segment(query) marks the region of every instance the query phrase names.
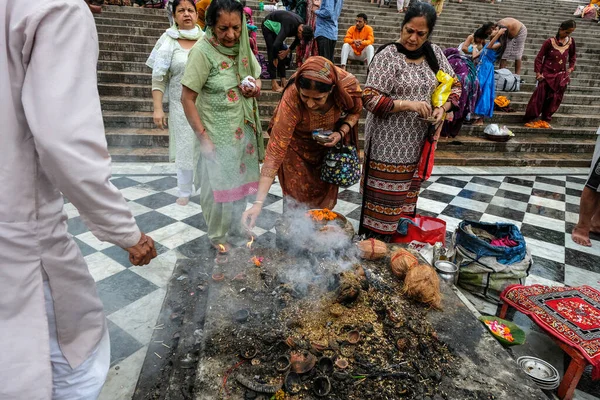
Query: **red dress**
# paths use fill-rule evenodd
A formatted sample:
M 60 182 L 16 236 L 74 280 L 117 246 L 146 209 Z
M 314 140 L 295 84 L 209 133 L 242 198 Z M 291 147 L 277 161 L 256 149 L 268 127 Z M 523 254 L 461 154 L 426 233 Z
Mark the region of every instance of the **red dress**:
M 548 39 L 544 42 L 540 51 L 536 57 L 534 71 L 543 75 L 544 79 L 538 83 L 536 88 L 533 93 L 526 109 L 525 119 L 529 121 L 538 118 L 541 114 L 541 119 L 550 123 L 553 114 L 557 111 L 561 103 L 565 91 L 570 80 L 568 69 L 574 69 L 576 60 L 576 48 L 574 40 L 570 36 L 564 44 L 559 43 L 556 38 L 552 38 Z

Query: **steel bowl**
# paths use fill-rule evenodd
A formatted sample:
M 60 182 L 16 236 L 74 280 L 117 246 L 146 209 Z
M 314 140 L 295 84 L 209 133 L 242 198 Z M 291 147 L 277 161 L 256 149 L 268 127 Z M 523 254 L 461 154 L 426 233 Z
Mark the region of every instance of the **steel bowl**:
M 453 263 L 449 261 L 437 261 L 435 264 L 435 268 L 440 278 L 450 284 L 456 285 L 458 278 L 458 266 Z

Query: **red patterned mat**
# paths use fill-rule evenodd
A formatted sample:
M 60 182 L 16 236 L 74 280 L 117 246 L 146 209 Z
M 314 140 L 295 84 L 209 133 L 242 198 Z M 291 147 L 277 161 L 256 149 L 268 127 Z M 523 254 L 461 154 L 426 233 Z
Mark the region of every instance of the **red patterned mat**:
M 600 292 L 588 286 L 572 287 L 552 287 L 541 285 L 511 285 L 504 290 L 500 296 L 502 300 L 528 316 L 549 334 L 568 345 L 579 350 L 584 357 L 594 366 L 593 378 L 597 379 L 600 375 Z

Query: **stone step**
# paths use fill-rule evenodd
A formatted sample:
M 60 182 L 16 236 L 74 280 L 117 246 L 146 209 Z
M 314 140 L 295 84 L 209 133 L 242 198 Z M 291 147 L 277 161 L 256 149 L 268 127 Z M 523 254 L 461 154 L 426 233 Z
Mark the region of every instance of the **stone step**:
M 99 71 L 116 72 L 131 72 L 148 73 L 152 70 L 146 64 L 148 54 L 144 53 L 139 53 L 111 52 L 103 51 L 99 58 L 98 66 L 97 67 Z M 574 79 L 578 77 L 581 78 L 585 76 L 600 73 L 600 66 L 597 62 L 589 61 L 589 64 L 582 62 L 577 62 L 576 67 L 576 71 L 571 75 Z M 367 68 L 364 64 L 359 62 L 350 60 L 348 64 L 348 71 L 354 74 L 366 74 Z M 533 76 L 534 60 L 523 61 L 522 68 L 522 76 Z
M 164 29 L 148 29 L 141 33 L 135 32 L 144 28 L 133 28 L 107 25 L 100 30 L 98 34 L 100 42 L 147 44 L 154 45 L 156 41 L 164 31 Z M 443 43 L 446 38 L 454 38 L 463 41 L 474 29 L 457 27 L 446 27 L 442 26 L 435 30 L 432 36 L 433 43 Z M 377 32 L 375 32 L 376 46 L 393 41 L 398 39 L 397 26 L 388 26 L 376 25 Z M 587 42 L 583 36 L 580 41 L 577 30 L 573 35 L 577 45 L 578 53 L 596 52 L 600 51 L 600 44 Z M 528 32 L 526 47 L 538 47 L 553 33 L 545 32 L 538 34 Z M 342 42 L 347 28 L 340 27 L 338 37 L 338 41 Z M 261 31 L 257 35 L 257 39 L 260 44 L 264 43 Z
M 152 112 L 133 111 L 107 111 L 103 111 L 104 122 L 106 128 L 124 128 L 147 129 L 153 129 L 154 127 Z M 552 121 L 554 128 L 551 130 L 563 133 L 566 127 L 583 128 L 592 136 L 600 124 L 600 116 L 576 115 L 555 114 Z M 523 126 L 523 113 L 508 113 L 496 112 L 491 119 L 486 119 L 486 125 L 490 123 L 496 123 L 500 125 L 513 126 Z M 261 115 L 262 129 L 266 130 L 272 115 L 263 113 Z M 365 119 L 362 118 L 359 123 L 359 131 L 364 132 Z
M 101 99 L 102 110 L 111 111 L 138 111 L 153 112 L 153 102 L 151 97 L 140 98 L 136 98 L 120 96 L 103 96 Z M 592 105 L 576 105 L 563 102 L 557 112 L 560 114 L 565 114 L 569 115 L 573 114 L 596 115 L 600 116 L 600 103 L 596 102 Z M 261 96 L 259 103 L 259 111 L 261 115 L 272 115 L 279 101 L 279 93 L 277 96 L 267 97 Z M 529 99 L 525 101 L 511 101 L 511 107 L 521 115 L 524 113 Z M 164 103 L 164 112 L 168 112 L 168 104 Z M 366 117 L 366 111 L 363 110 L 363 117 Z M 263 93 L 275 93 L 269 91 Z
M 443 150 L 467 152 L 507 152 L 518 153 L 522 152 L 535 153 L 592 153 L 597 139 L 591 135 L 585 138 L 549 138 L 545 135 L 524 135 L 518 134 L 508 142 L 497 142 L 491 141 L 482 136 L 461 135 L 454 139 L 448 138 L 441 138 L 438 144 L 438 149 Z M 169 137 L 167 130 L 151 129 L 107 129 L 106 134 L 108 146 L 135 148 L 142 147 L 168 147 Z M 359 147 L 364 149 L 364 138 L 361 134 L 359 141 Z M 268 135 L 264 132 L 265 144 L 268 140 Z
M 465 15 L 465 11 L 445 11 L 436 26 L 434 33 L 446 30 L 462 36 L 471 33 L 483 22 L 487 20 L 494 20 L 496 16 L 501 14 L 492 13 L 488 14 L 474 13 L 469 13 Z M 118 14 L 118 18 L 113 18 L 112 14 L 104 13 L 96 17 L 96 22 L 98 26 L 114 24 L 126 27 L 164 29 L 168 28 L 167 16 L 148 19 L 134 19 L 132 14 Z M 528 37 L 533 38 L 538 36 L 547 37 L 553 34 L 566 16 L 552 19 L 537 17 L 533 20 L 523 16 L 518 18 L 528 27 Z M 369 22 L 375 29 L 376 34 L 388 31 L 393 32 L 398 32 L 401 21 L 397 13 L 384 12 L 379 14 L 371 12 Z M 585 23 L 589 21 L 578 20 L 578 27 L 574 35 L 575 38 L 581 37 L 581 45 L 594 45 L 591 43 L 587 43 L 583 40 L 589 35 L 594 35 L 596 27 L 594 23 Z M 339 19 L 340 29 L 345 31 L 346 27 L 354 24 L 355 14 L 345 9 Z M 255 10 L 254 22 L 258 27 L 268 13 Z
M 587 154 L 573 154 L 566 158 L 561 154 L 539 153 L 529 153 L 516 155 L 511 152 L 500 152 L 480 153 L 464 152 L 448 150 L 436 150 L 435 165 L 442 165 L 469 166 L 528 166 L 551 167 L 589 167 L 591 157 Z M 108 150 L 114 162 L 169 162 L 169 157 L 168 148 L 164 147 L 144 148 L 137 148 L 133 149 L 109 146 Z
M 98 71 L 112 71 L 116 72 L 123 71 L 148 73 L 152 72 L 145 64 L 150 53 L 136 52 L 102 51 L 99 56 Z M 574 81 L 579 78 L 588 78 L 593 77 L 600 72 L 600 66 L 596 60 L 577 60 L 576 69 L 572 75 Z M 349 61 L 348 66 L 348 70 L 355 75 L 366 75 L 367 68 L 364 64 L 353 61 Z M 522 67 L 522 77 L 534 77 L 534 59 L 523 60 Z M 336 62 L 340 62 L 339 52 L 336 51 Z M 290 75 L 295 71 L 293 68 L 287 71 Z
M 100 82 L 98 85 L 100 96 L 115 96 L 145 98 L 151 98 L 151 84 L 128 84 L 108 82 Z M 593 104 L 597 104 L 598 88 L 593 88 L 582 86 L 570 85 L 567 90 L 565 95 L 564 102 L 569 102 L 572 96 L 578 98 L 582 97 Z M 517 93 L 498 92 L 498 95 L 502 94 L 511 99 L 515 96 L 525 97 L 523 101 L 528 101 L 535 87 L 534 83 L 526 83 L 521 86 L 522 91 Z M 270 91 L 271 85 L 271 80 L 263 80 L 263 91 L 261 96 L 269 96 L 277 98 L 281 95 Z
M 125 72 L 118 72 L 98 71 L 98 83 L 105 83 L 135 84 L 151 86 L 151 73 Z M 574 77 L 568 90 L 577 90 L 573 88 L 584 86 L 584 93 L 597 93 L 600 86 L 600 81 L 591 77 L 587 78 L 578 78 Z M 533 92 L 535 85 L 533 78 L 525 76 L 525 83 L 521 85 L 521 90 L 525 92 Z M 364 85 L 366 81 L 366 74 L 355 74 L 361 85 Z M 263 81 L 264 89 L 270 89 L 270 83 L 267 87 Z M 287 77 L 289 77 L 293 72 L 292 70 Z
M 527 166 L 550 167 L 589 167 L 591 162 L 591 158 L 589 154 L 573 154 L 566 158 L 563 154 L 541 153 L 521 153 L 517 154 L 509 152 L 476 153 L 444 150 L 436 152 L 435 163 L 437 165 L 472 166 Z
M 169 160 L 169 151 L 167 147 L 142 147 L 134 148 L 109 146 L 108 149 L 113 162 L 168 162 Z
M 107 33 L 99 33 L 100 50 L 118 51 L 133 51 L 150 53 L 156 42 L 159 36 L 139 36 L 123 34 Z M 442 32 L 435 31 L 432 37 L 432 42 L 443 48 L 450 47 L 455 47 L 468 36 L 472 32 L 468 31 L 461 35 L 454 31 Z M 537 38 L 529 38 L 523 54 L 534 59 L 542 44 L 550 35 L 547 33 Z M 577 57 L 586 60 L 592 58 L 600 54 L 600 46 L 588 45 L 577 45 Z M 398 40 L 398 35 L 391 33 L 386 35 L 375 35 L 375 47 Z M 264 51 L 266 48 L 262 34 L 258 34 L 257 39 L 259 50 Z M 345 35 L 345 31 L 340 30 L 336 47 L 341 47 Z M 287 42 L 291 42 L 290 38 Z
M 479 4 L 471 2 L 462 4 L 446 4 L 439 22 L 450 21 L 457 19 L 463 22 L 479 18 L 488 18 L 499 15 L 511 15 L 512 6 L 517 7 L 523 11 L 535 9 L 535 13 L 524 13 L 518 16 L 523 23 L 559 23 L 567 16 L 571 16 L 574 9 L 572 4 L 555 6 L 549 4 L 548 7 L 538 6 L 539 2 L 537 0 L 535 8 L 528 2 L 492 5 L 486 4 Z M 380 8 L 376 5 L 361 1 L 345 0 L 342 16 L 355 14 L 350 10 L 361 10 L 369 15 L 372 20 L 380 16 L 400 20 L 402 16 L 395 13 L 395 4 L 390 8 Z M 103 12 L 95 17 L 102 18 L 108 17 L 118 19 L 130 19 L 142 21 L 166 19 L 166 10 L 155 10 L 150 14 L 133 10 L 114 9 L 106 8 Z M 258 9 L 258 1 L 251 0 L 246 4 L 254 10 L 258 17 L 261 13 Z M 581 21 L 583 26 L 586 21 Z M 267 14 L 266 10 L 261 14 Z

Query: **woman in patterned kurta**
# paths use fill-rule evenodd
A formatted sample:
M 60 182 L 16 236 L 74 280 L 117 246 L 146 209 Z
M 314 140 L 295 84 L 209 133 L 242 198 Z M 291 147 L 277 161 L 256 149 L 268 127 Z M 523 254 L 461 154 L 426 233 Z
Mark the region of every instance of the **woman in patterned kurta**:
M 205 34 L 196 24 L 197 14 L 194 4 L 189 0 L 174 0 L 173 5 L 175 24 L 166 31 L 158 40 L 146 64 L 152 69 L 152 92 L 154 107 L 153 119 L 158 128 L 163 129 L 167 126 L 163 106 L 163 95 L 168 86 L 169 110 L 169 157 L 171 162 L 175 161 L 177 169 L 177 176 L 179 195 L 178 204 L 183 205 L 187 204 L 192 193 L 193 183 L 193 171 L 198 160 L 194 159 L 195 149 L 199 144 L 185 116 L 181 102 L 182 87 L 181 83 L 190 48 Z
M 550 122 L 554 113 L 558 110 L 570 79 L 570 75 L 575 68 L 576 56 L 576 48 L 574 40 L 570 37 L 576 26 L 574 20 L 569 20 L 562 23 L 556 36 L 545 41 L 535 60 L 534 69 L 538 83 L 529 101 L 525 114 L 526 126 L 536 128 L 550 128 Z M 541 121 L 532 121 L 541 116 Z
M 263 158 L 264 148 L 256 98 L 260 92 L 260 66 L 251 52 L 242 5 L 234 0 L 213 0 L 207 11 L 206 18 L 207 27 L 205 35 L 191 50 L 182 82 L 183 87 L 182 102 L 188 120 L 200 142 L 201 154 L 196 177 L 201 183 L 201 205 L 208 228 L 208 236 L 215 247 L 242 244 L 247 240 L 241 226 L 241 215 L 246 205 L 246 197 L 257 192 L 259 177 L 259 159 Z M 256 87 L 247 89 L 240 86 L 242 80 L 249 76 L 255 79 Z
M 357 141 L 357 132 L 356 128 L 362 109 L 361 90 L 357 79 L 351 74 L 342 70 L 323 57 L 312 57 L 303 65 L 291 79 L 275 112 L 270 124 L 270 136 L 264 164 L 261 171 L 261 176 L 257 199 L 253 207 L 244 214 L 244 220 L 248 227 L 252 227 L 261 211 L 263 202 L 276 175 L 278 176 L 285 198 L 289 197 L 310 208 L 333 208 L 337 202 L 338 186 L 324 182 L 320 179 L 323 160 L 329 148 L 341 141 Z M 313 139 L 312 132 L 318 128 L 335 131 L 330 136 L 332 141 L 322 145 Z
M 395 231 L 402 215 L 414 215 L 421 182 L 415 174 L 430 125 L 420 118 L 434 117 L 436 126 L 434 140 L 438 139 L 444 114 L 456 106 L 460 95 L 460 85 L 456 79 L 447 103 L 440 107 L 432 109 L 431 100 L 433 92 L 439 84 L 435 76 L 439 69 L 452 76 L 455 74 L 440 48 L 427 41 L 435 25 L 436 13 L 431 5 L 419 2 L 409 8 L 402 25 L 401 37 L 399 41 L 380 50 L 371 63 L 363 98 L 368 113 L 365 130 L 365 157 L 361 187 L 363 194 L 363 201 L 359 233 L 388 240 Z

